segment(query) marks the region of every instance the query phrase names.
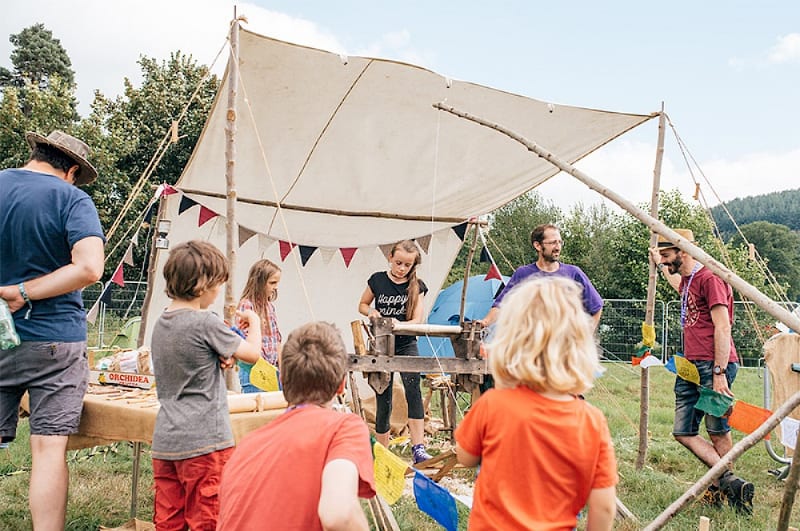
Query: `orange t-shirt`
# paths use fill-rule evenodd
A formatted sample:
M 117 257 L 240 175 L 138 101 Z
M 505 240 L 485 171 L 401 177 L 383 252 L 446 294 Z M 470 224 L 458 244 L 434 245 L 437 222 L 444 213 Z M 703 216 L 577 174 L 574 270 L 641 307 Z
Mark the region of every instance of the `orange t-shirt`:
M 521 386 L 511 389 L 490 389 L 475 403 L 455 432 L 456 441 L 466 451 L 481 458 L 481 467 L 477 478 L 469 524 L 469 530 L 502 529 L 573 530 L 577 524 L 577 514 L 585 505 L 591 490 L 615 486 L 618 481 L 616 461 L 607 422 L 601 411 L 581 399 L 562 401 L 548 399 L 526 387 Z
M 220 510 L 217 529 L 226 531 L 264 529 L 322 530 L 317 510 L 321 489 L 322 470 L 327 463 L 336 459 L 345 459 L 354 463 L 359 473 L 359 497 L 369 498 L 375 495 L 374 471 L 368 428 L 360 417 L 315 406 L 306 406 L 287 412 L 265 426 L 251 433 L 238 445 L 223 471 L 219 494 Z

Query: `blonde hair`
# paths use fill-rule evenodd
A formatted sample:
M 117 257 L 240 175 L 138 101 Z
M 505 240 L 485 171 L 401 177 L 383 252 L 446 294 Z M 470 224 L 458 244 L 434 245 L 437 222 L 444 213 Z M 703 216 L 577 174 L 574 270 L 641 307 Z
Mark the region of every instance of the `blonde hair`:
M 394 257 L 396 250 L 400 249 L 408 253 L 414 253 L 415 257 L 414 262 L 407 274 L 408 282 L 407 293 L 408 297 L 406 305 L 406 320 L 412 320 L 415 310 L 420 298 L 420 291 L 419 282 L 416 272 L 417 267 L 421 262 L 421 255 L 416 243 L 411 240 L 403 240 L 396 243 L 392 248 L 389 255 L 390 258 Z
M 552 391 L 561 393 L 578 394 L 584 393 L 592 387 L 594 378 L 602 372 L 590 317 L 584 310 L 581 297 L 581 287 L 573 281 L 562 277 L 539 277 L 523 282 L 513 289 L 501 304 L 496 334 L 488 348 L 491 372 L 500 385 L 507 387 L 524 385 L 538 392 Z

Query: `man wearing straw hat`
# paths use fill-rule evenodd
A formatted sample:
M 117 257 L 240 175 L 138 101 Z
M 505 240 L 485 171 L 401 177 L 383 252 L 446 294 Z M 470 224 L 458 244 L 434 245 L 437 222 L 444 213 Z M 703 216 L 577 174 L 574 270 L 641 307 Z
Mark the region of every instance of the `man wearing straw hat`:
M 37 530 L 64 530 L 68 483 L 68 470 L 65 459 L 68 435 L 77 432 L 88 379 L 86 351 L 86 318 L 80 290 L 98 280 L 103 272 L 105 240 L 96 209 L 90 197 L 76 186 L 94 182 L 98 174 L 87 158 L 90 148 L 83 142 L 59 130 L 45 137 L 33 132 L 25 135 L 32 152 L 24 167 L 0 171 L 0 295 L 9 305 L 21 342 L 18 346 L 0 352 L 0 443 L 5 444 L 15 439 L 20 401 L 25 390 L 29 393 L 32 466 L 29 489 L 29 501 L 33 526 Z
M 700 378 L 700 385 L 721 394 L 733 397 L 731 389 L 738 370 L 738 359 L 731 335 L 733 316 L 733 293 L 731 287 L 687 253 L 663 236 L 659 236 L 657 248 L 651 249 L 651 257 L 663 275 L 681 296 L 681 323 L 683 334 L 683 353 L 686 359 L 697 367 Z M 695 408 L 700 396 L 700 388 L 695 383 L 676 377 L 675 388 L 676 401 L 673 436 L 708 467 L 714 466 L 733 446 L 727 418 L 713 416 Z M 703 498 L 713 504 L 721 507 L 724 495 L 731 507 L 744 514 L 751 514 L 754 491 L 753 484 L 736 476 L 729 470 L 720 475 L 717 485 L 712 485 Z M 688 242 L 695 243 L 692 230 L 676 228 L 675 232 Z M 699 424 L 704 416 L 710 442 L 699 435 Z

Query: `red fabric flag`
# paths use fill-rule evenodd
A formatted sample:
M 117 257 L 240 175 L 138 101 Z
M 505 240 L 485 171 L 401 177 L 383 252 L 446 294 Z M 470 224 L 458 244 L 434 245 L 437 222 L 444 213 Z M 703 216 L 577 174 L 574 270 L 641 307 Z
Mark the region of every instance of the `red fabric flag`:
M 296 245 L 296 244 L 289 242 L 279 240 L 280 256 L 282 261 L 285 261 L 286 258 L 291 252 Z
M 485 277 L 484 276 L 484 280 L 495 279 L 502 280 L 502 277 L 500 272 L 496 265 L 496 264 L 493 263 L 489 269 Z
M 161 195 L 164 196 L 175 194 L 180 192 L 169 184 L 165 184 Z
M 111 281 L 120 286 L 123 287 L 125 286 L 124 277 L 123 267 L 123 263 L 121 262 L 116 270 L 112 276 Z
M 349 266 L 357 250 L 357 248 L 339 248 L 340 251 L 347 269 Z
M 771 416 L 772 412 L 766 409 L 738 400 L 734 404 L 732 413 L 728 419 L 729 425 L 733 428 L 744 433 L 752 433 Z M 765 439 L 769 440 L 770 434 L 766 435 Z
M 209 220 L 219 215 L 213 211 L 202 205 L 201 205 L 198 222 L 198 228 L 204 224 Z
M 640 365 L 641 362 L 644 357 L 640 357 L 632 356 L 631 359 L 632 366 L 635 366 Z

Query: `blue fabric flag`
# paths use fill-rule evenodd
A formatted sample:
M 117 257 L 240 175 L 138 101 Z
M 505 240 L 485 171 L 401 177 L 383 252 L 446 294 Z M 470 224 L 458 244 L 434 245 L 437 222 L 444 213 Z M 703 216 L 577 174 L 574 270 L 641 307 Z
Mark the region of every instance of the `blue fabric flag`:
M 665 366 L 666 369 L 675 374 L 677 374 L 677 371 L 674 358 L 675 357 L 671 356 Z
M 448 531 L 457 531 L 458 525 L 458 515 L 455 503 L 455 500 L 447 490 L 434 482 L 421 473 L 416 470 L 414 480 L 414 492 L 416 501 L 419 509 L 427 514 Z

